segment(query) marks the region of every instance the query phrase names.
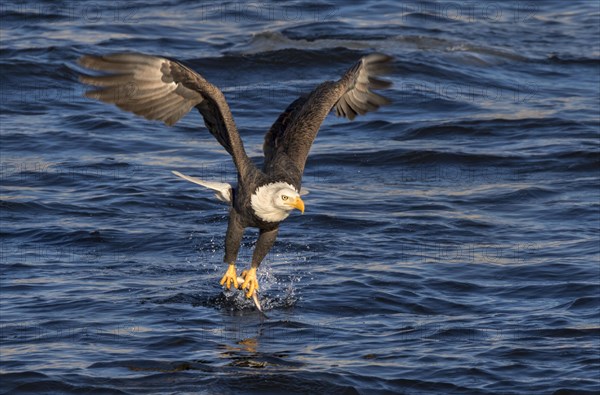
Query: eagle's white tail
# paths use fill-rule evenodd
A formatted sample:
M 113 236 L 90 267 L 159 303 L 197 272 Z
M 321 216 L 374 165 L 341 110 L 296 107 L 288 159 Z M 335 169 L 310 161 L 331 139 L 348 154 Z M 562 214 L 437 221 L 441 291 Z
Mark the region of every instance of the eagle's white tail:
M 232 186 L 227 183 L 216 182 L 210 181 L 205 181 L 195 177 L 185 175 L 177 171 L 172 171 L 173 174 L 181 178 L 196 184 L 203 186 L 212 190 L 216 191 L 215 197 L 220 200 L 231 204 Z

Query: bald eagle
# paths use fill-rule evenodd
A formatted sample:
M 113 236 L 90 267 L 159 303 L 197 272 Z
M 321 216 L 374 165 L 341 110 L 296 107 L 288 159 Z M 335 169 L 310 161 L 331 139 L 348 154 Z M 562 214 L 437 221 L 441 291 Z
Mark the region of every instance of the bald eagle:
M 237 170 L 237 186 L 202 180 L 175 172 L 178 176 L 216 191 L 216 196 L 230 205 L 229 218 L 226 232 L 224 262 L 229 266 L 219 283 L 229 289 L 232 284 L 239 289 L 236 261 L 244 230 L 248 227 L 259 228 L 259 234 L 249 269 L 242 272 L 243 282 L 241 286 L 249 299 L 259 288 L 256 271 L 276 240 L 280 223 L 287 218 L 294 209 L 304 212 L 305 205 L 301 195 L 301 181 L 310 148 L 325 117 L 335 108 L 336 115 L 345 117 L 351 120 L 390 102 L 387 98 L 372 91 L 391 87 L 391 82 L 378 78 L 390 72 L 391 57 L 381 54 L 371 54 L 360 59 L 337 82 L 327 81 L 317 86 L 312 92 L 293 101 L 278 118 L 265 136 L 263 148 L 265 158 L 263 168 L 258 168 L 247 155 L 223 93 L 199 74 L 175 60 L 135 53 L 119 53 L 100 56 L 87 55 L 79 58 L 79 64 L 88 69 L 99 71 L 101 75 L 80 75 L 81 82 L 99 88 L 85 93 L 87 97 L 114 104 L 120 108 L 151 120 L 160 120 L 169 126 L 173 125 L 194 107 L 198 109 L 208 130 L 231 156 Z

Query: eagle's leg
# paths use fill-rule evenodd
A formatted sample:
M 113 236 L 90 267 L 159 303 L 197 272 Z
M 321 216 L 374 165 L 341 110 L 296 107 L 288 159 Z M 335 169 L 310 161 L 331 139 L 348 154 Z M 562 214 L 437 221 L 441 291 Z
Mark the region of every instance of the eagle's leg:
M 238 254 L 244 230 L 244 227 L 240 224 L 237 212 L 231 208 L 225 242 L 225 253 L 224 262 L 229 264 L 228 268 L 224 275 L 220 281 L 220 285 L 225 285 L 229 290 L 232 283 L 235 288 L 239 288 L 235 264 Z
M 259 237 L 254 250 L 250 269 L 242 272 L 242 277 L 244 278 L 244 282 L 242 285 L 242 289 L 247 291 L 246 295 L 248 298 L 252 297 L 253 293 L 259 290 L 258 280 L 256 274 L 257 269 L 264 258 L 272 247 L 277 237 L 278 230 L 277 228 L 272 230 L 266 231 L 262 229 L 260 230 Z

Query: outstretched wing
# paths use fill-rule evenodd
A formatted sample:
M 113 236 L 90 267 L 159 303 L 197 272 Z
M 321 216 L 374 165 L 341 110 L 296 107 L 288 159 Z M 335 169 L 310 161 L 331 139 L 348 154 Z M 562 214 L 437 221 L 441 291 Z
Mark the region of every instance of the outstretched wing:
M 279 153 L 285 154 L 297 167 L 299 171 L 303 172 L 306 160 L 312 144 L 323 121 L 334 107 L 337 116 L 342 116 L 352 120 L 358 114 L 362 115 L 370 111 L 376 111 L 380 106 L 391 103 L 388 99 L 372 91 L 391 87 L 391 82 L 379 79 L 380 76 L 387 74 L 391 71 L 390 63 L 393 58 L 382 54 L 372 54 L 364 57 L 348 70 L 341 79 L 335 82 L 328 81 L 321 84 L 307 96 L 298 98 L 282 113 L 266 135 L 263 148 L 267 165 L 276 159 Z
M 245 151 L 228 105 L 222 92 L 197 73 L 178 62 L 164 58 L 134 53 L 121 53 L 101 56 L 87 55 L 80 58 L 79 63 L 86 68 L 103 72 L 101 76 L 80 75 L 81 82 L 100 88 L 86 92 L 87 97 L 114 104 L 120 108 L 151 120 L 159 120 L 170 126 L 173 125 L 195 106 L 204 118 L 205 125 L 211 133 L 233 158 L 239 172 L 243 175 L 251 163 Z

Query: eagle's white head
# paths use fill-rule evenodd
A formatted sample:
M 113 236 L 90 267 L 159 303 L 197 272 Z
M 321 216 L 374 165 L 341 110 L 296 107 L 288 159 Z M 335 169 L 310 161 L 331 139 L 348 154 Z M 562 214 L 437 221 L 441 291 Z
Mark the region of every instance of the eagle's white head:
M 251 206 L 258 217 L 264 221 L 269 222 L 278 222 L 283 220 L 288 217 L 290 213 L 293 209 L 297 209 L 304 213 L 304 203 L 300 196 L 299 192 L 290 184 L 283 182 L 279 182 L 259 186 L 251 197 Z

